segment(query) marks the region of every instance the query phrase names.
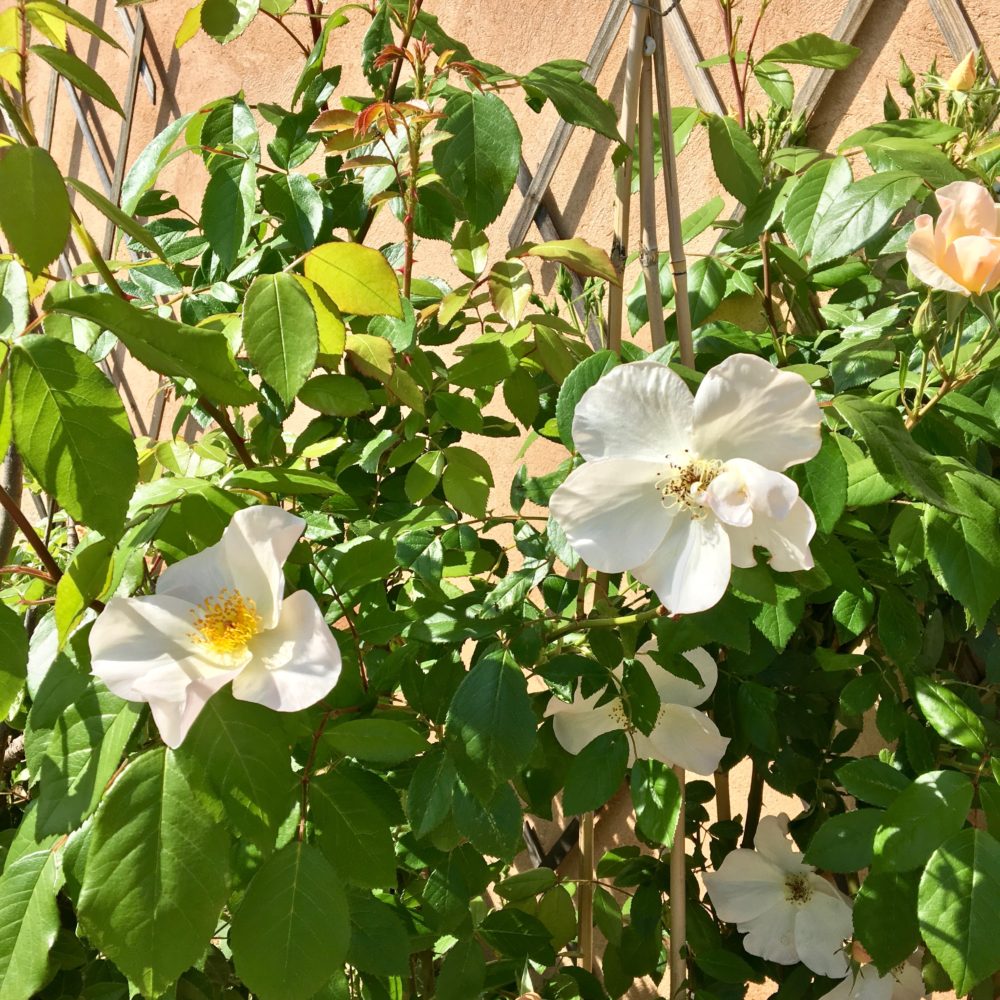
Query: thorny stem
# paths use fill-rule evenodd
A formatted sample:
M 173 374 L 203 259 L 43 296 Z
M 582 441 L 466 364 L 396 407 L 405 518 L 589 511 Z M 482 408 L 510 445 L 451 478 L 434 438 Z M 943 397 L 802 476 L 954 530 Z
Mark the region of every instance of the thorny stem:
M 317 6 L 313 0 L 306 0 L 306 4 L 313 42 L 315 44 L 319 39 L 321 32 L 320 20 L 322 13 L 322 5 Z
M 40 560 L 46 568 L 53 582 L 57 582 L 64 575 L 51 553 L 21 510 L 19 506 L 5 489 L 0 486 L 0 503 L 18 527 Z
M 407 17 L 399 47 L 404 50 L 411 39 L 416 19 L 422 7 L 423 0 L 410 0 Z M 401 73 L 402 65 L 404 60 L 401 56 L 394 65 L 391 77 L 385 92 L 385 101 L 390 103 L 394 100 Z
M 200 397 L 197 404 L 214 419 L 231 443 L 246 468 L 251 469 L 256 467 L 256 463 L 248 449 L 245 440 L 236 430 L 224 409 L 207 401 L 204 397 Z
M 788 359 L 778 325 L 774 305 L 769 255 L 769 236 L 765 231 L 759 239 L 762 261 L 763 304 L 779 361 L 783 363 Z
M 746 49 L 746 59 L 744 66 L 740 90 L 745 95 L 747 90 L 748 76 L 751 64 L 750 58 L 756 39 L 757 35 L 770 0 L 761 0 L 760 6 Z

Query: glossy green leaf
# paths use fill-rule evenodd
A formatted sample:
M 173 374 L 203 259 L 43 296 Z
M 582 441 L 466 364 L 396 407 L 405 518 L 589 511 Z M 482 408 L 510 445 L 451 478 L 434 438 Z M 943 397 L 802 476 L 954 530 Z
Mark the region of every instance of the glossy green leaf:
M 316 315 L 308 294 L 292 275 L 281 273 L 258 276 L 248 290 L 244 304 L 243 334 L 248 354 L 264 379 L 275 389 L 286 405 L 290 405 L 315 366 L 318 349 L 318 331 Z
M 195 113 L 188 113 L 173 121 L 150 142 L 137 157 L 125 176 L 120 201 L 122 212 L 133 215 L 141 197 L 153 186 L 160 171 L 171 158 L 171 151 L 178 138 L 184 131 Z
M 345 313 L 367 316 L 384 315 L 402 317 L 399 287 L 395 273 L 379 251 L 355 243 L 328 243 L 313 249 L 305 259 L 305 274 L 329 295 L 338 308 Z
M 7 340 L 20 333 L 28 323 L 30 302 L 28 290 L 27 277 L 21 265 L 16 260 L 0 260 L 0 339 Z
M 253 216 L 256 209 L 256 165 L 251 159 L 226 157 L 213 170 L 202 199 L 200 222 L 206 238 L 225 269 L 233 266 L 248 238 Z
M 28 637 L 22 617 L 5 605 L 0 604 L 0 717 L 5 718 L 21 690 L 26 678 L 28 654 Z
M 886 587 L 879 597 L 877 622 L 879 639 L 889 657 L 902 668 L 911 666 L 920 652 L 923 638 L 923 623 L 910 598 L 896 587 Z
M 357 759 L 387 764 L 398 764 L 426 750 L 426 738 L 402 722 L 380 718 L 350 720 L 327 729 L 324 740 L 340 753 Z
M 808 168 L 793 188 L 783 211 L 784 229 L 802 255 L 811 252 L 813 240 L 823 217 L 837 202 L 839 197 L 853 182 L 850 165 L 843 156 L 819 161 Z
M 49 45 L 36 45 L 30 47 L 29 51 L 43 60 L 73 85 L 95 100 L 122 116 L 124 113 L 113 91 L 103 77 L 79 58 L 70 52 Z
M 860 809 L 836 815 L 827 819 L 817 831 L 810 842 L 804 859 L 807 863 L 829 872 L 856 872 L 868 867 L 872 863 L 875 833 L 881 823 L 884 813 L 878 809 Z
M 350 940 L 350 912 L 340 876 L 318 849 L 296 839 L 263 863 L 254 876 L 232 920 L 230 940 L 236 971 L 248 987 L 263 1000 L 310 1000 L 344 963 Z
M 809 33 L 771 49 L 759 58 L 757 62 L 775 62 L 787 64 L 797 64 L 833 70 L 842 69 L 850 65 L 860 53 L 860 49 L 841 41 L 836 40 L 820 33 Z
M 204 0 L 201 4 L 201 24 L 205 32 L 221 44 L 229 42 L 240 36 L 247 28 L 259 9 L 259 0 Z
M 108 540 L 92 536 L 78 546 L 57 585 L 56 594 L 55 616 L 60 642 L 64 642 L 72 628 L 76 625 L 91 602 L 99 598 L 111 581 L 114 545 Z
M 556 406 L 556 415 L 560 439 L 567 449 L 576 451 L 572 433 L 573 419 L 578 404 L 586 391 L 598 382 L 600 378 L 619 363 L 617 355 L 610 351 L 601 351 L 583 360 L 567 377 L 560 388 Z
M 503 320 L 511 327 L 516 327 L 523 316 L 533 290 L 533 283 L 530 273 L 524 265 L 517 261 L 506 260 L 495 263 L 489 273 L 488 286 L 492 303 Z
M 755 200 L 763 185 L 763 169 L 758 151 L 744 129 L 733 119 L 727 116 L 714 115 L 708 118 L 709 143 L 713 163 L 717 177 L 727 191 L 746 206 Z
M 545 99 L 550 100 L 565 121 L 591 129 L 615 141 L 620 141 L 617 126 L 617 116 L 612 106 L 599 95 L 593 84 L 582 77 L 588 66 L 582 61 L 565 59 L 544 63 L 520 78 L 530 104 L 537 112 Z
M 970 779 L 962 773 L 953 771 L 931 771 L 921 775 L 906 789 L 899 794 L 885 812 L 882 825 L 875 838 L 876 871 L 906 871 L 921 867 L 942 842 L 963 827 L 972 802 L 973 788 Z
M 486 511 L 490 490 L 494 483 L 490 465 L 481 454 L 460 446 L 451 446 L 444 450 L 446 464 L 443 476 L 443 485 L 446 499 L 457 509 L 473 517 L 483 517 Z
M 847 793 L 873 806 L 886 807 L 893 802 L 900 792 L 909 786 L 910 780 L 900 771 L 888 764 L 876 758 L 865 758 L 849 762 L 837 770 L 837 777 Z
M 657 760 L 639 760 L 632 766 L 630 786 L 636 817 L 636 829 L 646 839 L 668 848 L 672 845 L 682 802 L 680 781 L 674 771 L 669 765 Z
M 64 249 L 70 230 L 70 204 L 60 171 L 49 153 L 40 147 L 15 145 L 0 148 L 0 190 L 17 193 L 17 197 L 0 197 L 0 227 L 12 247 L 32 272 L 37 273 L 45 269 Z
M 218 809 L 191 784 L 170 751 L 159 747 L 136 757 L 121 773 L 103 799 L 92 827 L 77 912 L 83 929 L 90 941 L 110 958 L 145 995 L 158 996 L 205 953 L 228 895 L 229 838 Z
M 55 896 L 61 882 L 54 853 L 48 850 L 38 850 L 27 854 L 8 864 L 0 877 L 0 1000 L 29 1000 L 39 992 L 52 976 L 49 950 L 55 942 L 61 923 Z
M 489 249 L 489 241 L 485 234 L 471 225 L 467 222 L 463 222 L 454 235 L 451 254 L 455 264 L 464 276 L 470 279 L 476 279 L 481 275 L 488 261 Z
M 899 212 L 913 197 L 922 185 L 921 177 L 906 171 L 888 171 L 857 180 L 838 195 L 836 201 L 822 216 L 813 234 L 812 259 L 813 266 L 845 256 L 861 248 L 885 230 Z
M 31 0 L 24 6 L 30 20 L 34 20 L 32 15 L 40 15 L 48 19 L 57 19 L 67 24 L 80 29 L 122 52 L 122 48 L 116 40 L 93 21 L 75 9 L 57 0 Z
M 77 520 L 113 538 L 121 531 L 128 503 L 138 479 L 137 457 L 129 422 L 117 392 L 89 358 L 71 346 L 45 335 L 22 338 L 11 355 L 14 438 L 24 462 L 41 485 Z
M 583 277 L 600 277 L 615 285 L 621 283 L 606 251 L 593 246 L 580 238 L 565 240 L 554 240 L 521 248 L 517 252 L 519 256 L 529 256 L 552 262 L 559 263 Z
M 487 967 L 482 948 L 477 941 L 469 939 L 457 941 L 446 954 L 435 984 L 435 995 L 438 1000 L 465 1000 L 480 996 L 485 984 Z
M 497 218 L 508 198 L 517 176 L 521 147 L 521 136 L 516 121 L 504 102 L 494 94 L 474 90 L 470 92 L 455 92 L 447 101 L 443 110 L 444 118 L 438 124 L 438 130 L 452 137 L 435 145 L 433 153 L 435 167 L 447 186 L 464 204 L 470 222 L 479 229 L 484 229 Z
M 918 907 L 921 934 L 931 952 L 938 960 L 951 978 L 957 994 L 963 996 L 1000 968 L 1000 939 L 996 932 L 1000 924 L 1000 842 L 983 830 L 967 829 L 953 835 L 933 853 L 920 879 Z
M 53 307 L 57 312 L 91 321 L 112 332 L 123 342 L 133 356 L 147 367 L 166 375 L 192 379 L 201 392 L 216 402 L 237 405 L 254 402 L 259 397 L 234 360 L 225 337 L 221 334 L 188 326 L 139 309 L 113 295 L 94 294 L 64 299 Z
M 144 246 L 157 257 L 164 257 L 164 251 L 153 236 L 131 216 L 126 214 L 116 205 L 99 192 L 77 178 L 67 178 L 66 183 L 83 196 L 119 229 L 133 240 Z
M 940 684 L 936 684 L 927 677 L 921 676 L 915 680 L 915 697 L 921 711 L 934 730 L 948 742 L 980 754 L 984 753 L 987 747 L 987 735 L 983 722 L 954 692 Z
M 412 776 L 406 798 L 406 808 L 414 836 L 421 839 L 439 826 L 450 813 L 456 782 L 456 774 L 453 762 L 441 747 L 433 747 L 419 760 Z
M 921 941 L 917 914 L 918 873 L 870 872 L 864 881 L 855 899 L 853 912 L 855 932 L 883 976 L 910 957 Z
M 300 389 L 298 397 L 302 403 L 324 414 L 341 417 L 351 417 L 376 407 L 363 384 L 353 377 L 337 374 L 322 374 L 309 379 Z
M 614 730 L 596 737 L 572 759 L 567 773 L 563 795 L 563 808 L 566 815 L 574 815 L 595 810 L 606 803 L 615 793 L 621 785 L 628 765 L 629 751 L 629 742 L 624 730 Z

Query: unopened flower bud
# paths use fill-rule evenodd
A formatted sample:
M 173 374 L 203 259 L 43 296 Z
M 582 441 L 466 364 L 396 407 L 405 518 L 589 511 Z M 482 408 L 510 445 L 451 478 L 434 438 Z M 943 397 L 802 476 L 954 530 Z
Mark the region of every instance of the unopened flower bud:
M 958 92 L 967 92 L 974 87 L 977 76 L 976 66 L 977 54 L 975 50 L 971 50 L 956 67 L 946 82 L 945 86 L 949 91 Z
M 901 115 L 901 110 L 887 85 L 883 105 L 883 112 L 886 121 L 896 121 L 900 119 Z
M 898 75 L 898 83 L 912 98 L 915 84 L 915 76 L 902 55 L 900 55 L 900 63 Z
M 913 332 L 922 347 L 928 349 L 934 344 L 937 338 L 938 324 L 938 318 L 935 311 L 932 299 L 929 295 L 917 309 L 913 321 Z

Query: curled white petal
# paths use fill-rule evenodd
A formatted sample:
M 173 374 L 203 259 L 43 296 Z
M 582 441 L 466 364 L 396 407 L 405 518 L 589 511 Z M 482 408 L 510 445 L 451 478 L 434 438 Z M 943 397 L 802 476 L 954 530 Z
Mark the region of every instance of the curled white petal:
M 730 923 L 744 923 L 759 917 L 784 901 L 785 896 L 783 872 L 755 851 L 740 848 L 729 853 L 717 871 L 703 875 L 704 882 L 710 898 L 720 919 Z
M 672 673 L 654 661 L 650 654 L 656 646 L 656 639 L 651 639 L 636 651 L 636 658 L 644 665 L 659 695 L 662 704 L 674 704 L 695 707 L 703 703 L 714 691 L 718 678 L 718 668 L 714 659 L 707 651 L 700 647 L 685 652 L 681 655 L 695 668 L 701 679 L 701 686 Z
M 799 874 L 813 871 L 812 867 L 802 864 L 802 854 L 795 850 L 787 834 L 787 816 L 783 813 L 776 815 L 769 815 L 761 818 L 754 836 L 754 849 L 782 872 L 788 874 Z
M 705 713 L 687 705 L 663 704 L 658 720 L 648 737 L 640 733 L 635 734 L 637 756 L 641 758 L 651 757 L 700 775 L 710 775 L 714 773 L 730 741 L 721 735 L 716 725 Z
M 339 649 L 313 597 L 305 591 L 297 591 L 284 600 L 278 621 L 274 628 L 263 632 L 250 643 L 251 660 L 233 680 L 233 694 L 237 699 L 256 702 L 277 711 L 292 712 L 311 706 L 329 693 L 339 679 L 342 665 Z
M 763 514 L 755 517 L 752 525 L 748 528 L 725 527 L 731 543 L 732 563 L 740 567 L 750 567 L 755 565 L 754 545 L 770 550 L 769 564 L 775 569 L 784 572 L 812 569 L 814 563 L 809 544 L 816 531 L 815 515 L 804 501 L 798 497 L 785 519 L 778 521 Z
M 796 944 L 796 928 L 798 915 L 795 909 L 782 902 L 773 906 L 770 910 L 751 920 L 738 924 L 738 929 L 745 934 L 742 944 L 747 952 L 770 961 L 785 965 L 796 964 L 800 959 Z
M 726 461 L 735 458 L 749 459 L 767 468 L 779 471 L 813 458 L 819 450 L 821 415 L 813 390 L 799 374 L 779 370 L 761 358 L 746 353 L 731 356 L 710 371 L 699 386 L 694 400 L 693 435 L 694 450 L 703 458 Z
M 839 979 L 848 973 L 849 963 L 844 950 L 844 941 L 854 933 L 850 906 L 842 899 L 815 891 L 808 903 L 800 907 L 795 924 L 795 944 L 800 960 L 816 974 Z M 823 881 L 817 876 L 811 876 L 816 880 Z

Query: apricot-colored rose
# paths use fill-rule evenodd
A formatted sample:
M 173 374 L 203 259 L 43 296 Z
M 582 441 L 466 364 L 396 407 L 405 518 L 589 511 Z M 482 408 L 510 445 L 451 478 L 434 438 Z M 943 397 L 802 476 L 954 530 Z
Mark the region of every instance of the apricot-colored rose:
M 977 54 L 976 50 L 971 50 L 956 67 L 945 84 L 946 89 L 955 92 L 968 92 L 974 87 L 977 76 L 976 68 Z
M 915 230 L 907 242 L 907 260 L 913 275 L 930 287 L 967 296 L 987 293 L 1000 285 L 1000 207 L 993 200 L 988 190 L 976 182 L 960 181 L 951 183 L 935 192 L 942 210 L 936 222 L 928 215 L 921 215 L 915 221 Z

